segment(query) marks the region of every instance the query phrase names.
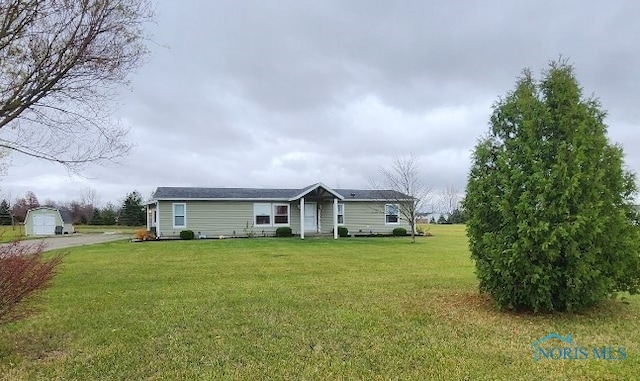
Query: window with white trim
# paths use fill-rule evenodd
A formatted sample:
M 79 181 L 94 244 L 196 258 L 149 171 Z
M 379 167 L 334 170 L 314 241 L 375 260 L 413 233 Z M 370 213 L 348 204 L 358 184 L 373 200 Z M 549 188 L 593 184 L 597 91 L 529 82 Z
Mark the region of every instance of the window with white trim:
M 339 225 L 343 225 L 344 223 L 344 204 L 339 203 L 338 205 L 337 203 L 337 222 Z
M 182 228 L 186 227 L 186 204 L 184 203 L 174 203 L 173 206 L 173 222 L 174 228 Z
M 273 221 L 274 225 L 289 225 L 289 204 L 273 204 Z
M 254 203 L 254 225 L 271 225 L 271 204 L 265 203 Z
M 398 224 L 399 222 L 399 205 L 397 204 L 385 204 L 385 223 L 388 224 Z

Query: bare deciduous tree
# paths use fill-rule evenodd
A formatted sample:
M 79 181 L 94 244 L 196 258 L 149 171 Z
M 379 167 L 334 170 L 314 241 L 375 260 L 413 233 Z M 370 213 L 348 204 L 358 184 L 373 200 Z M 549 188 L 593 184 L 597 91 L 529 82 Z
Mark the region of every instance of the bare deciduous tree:
M 13 205 L 12 210 L 12 217 L 18 222 L 24 222 L 28 210 L 39 207 L 40 205 L 39 201 L 36 195 L 32 191 L 28 191 L 23 198 L 16 199 Z
M 412 241 L 415 242 L 416 224 L 416 214 L 428 200 L 431 191 L 430 187 L 426 186 L 420 177 L 418 160 L 415 155 L 411 154 L 408 156 L 395 158 L 390 168 L 380 167 L 379 170 L 381 177 L 380 181 L 372 180 L 371 185 L 379 194 L 381 199 L 398 205 L 400 215 L 410 224 Z M 409 196 L 408 200 L 405 196 Z
M 71 169 L 76 169 L 84 163 L 114 159 L 127 153 L 130 147 L 126 139 L 127 131 L 110 120 L 109 104 L 117 89 L 126 82 L 127 75 L 141 63 L 147 53 L 143 24 L 150 21 L 152 16 L 149 0 L 0 0 L 0 147 L 34 157 L 64 164 Z
M 439 212 L 450 216 L 454 210 L 459 209 L 462 198 L 462 193 L 459 189 L 452 186 L 448 186 L 441 190 L 439 194 L 438 205 L 439 203 Z
M 81 191 L 80 197 L 80 203 L 83 205 L 87 205 L 91 206 L 91 208 L 99 207 L 100 199 L 99 195 L 95 189 L 88 186 Z

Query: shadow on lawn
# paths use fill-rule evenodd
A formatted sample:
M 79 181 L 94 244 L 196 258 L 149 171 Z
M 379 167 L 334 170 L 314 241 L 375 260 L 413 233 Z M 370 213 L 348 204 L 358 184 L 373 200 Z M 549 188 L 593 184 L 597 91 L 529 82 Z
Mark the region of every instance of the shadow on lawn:
M 421 300 L 417 298 L 407 303 L 405 307 L 418 313 L 433 314 L 453 322 L 470 321 L 490 321 L 494 323 L 502 322 L 523 321 L 537 322 L 552 321 L 579 322 L 636 319 L 637 308 L 622 299 L 607 299 L 587 310 L 571 313 L 535 313 L 528 311 L 498 310 L 489 296 L 475 292 L 453 292 L 446 294 L 431 295 Z

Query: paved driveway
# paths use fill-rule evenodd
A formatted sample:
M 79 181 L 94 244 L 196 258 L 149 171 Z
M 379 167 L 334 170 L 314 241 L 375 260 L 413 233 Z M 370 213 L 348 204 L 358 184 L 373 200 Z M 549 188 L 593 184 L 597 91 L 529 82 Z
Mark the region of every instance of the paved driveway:
M 39 239 L 45 243 L 45 251 L 71 247 L 89 245 L 119 240 L 130 239 L 132 235 L 117 233 L 91 234 L 82 234 L 76 233 L 72 235 L 53 236 Z M 29 240 L 25 243 L 34 243 L 40 240 Z

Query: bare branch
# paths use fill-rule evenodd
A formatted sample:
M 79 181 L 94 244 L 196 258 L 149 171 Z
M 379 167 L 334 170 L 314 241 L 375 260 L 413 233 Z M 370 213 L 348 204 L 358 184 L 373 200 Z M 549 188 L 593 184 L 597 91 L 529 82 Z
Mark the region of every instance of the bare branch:
M 126 140 L 127 133 L 111 121 L 109 105 L 118 88 L 127 84 L 127 75 L 142 63 L 147 54 L 144 42 L 148 39 L 142 27 L 153 18 L 149 0 L 84 0 L 80 1 L 62 0 L 0 0 L 0 146 L 34 157 L 59 163 L 75 169 L 83 163 L 110 160 L 127 154 L 130 147 Z
M 426 186 L 422 181 L 419 175 L 419 164 L 417 158 L 413 153 L 406 157 L 396 157 L 393 162 L 390 168 L 380 167 L 379 171 L 381 175 L 381 180 L 370 180 L 371 188 L 377 191 L 380 199 L 390 203 L 398 204 L 400 214 L 409 224 L 411 228 L 412 242 L 415 242 L 416 225 L 416 215 L 418 211 L 422 209 L 424 203 L 428 201 L 431 193 L 431 188 Z

